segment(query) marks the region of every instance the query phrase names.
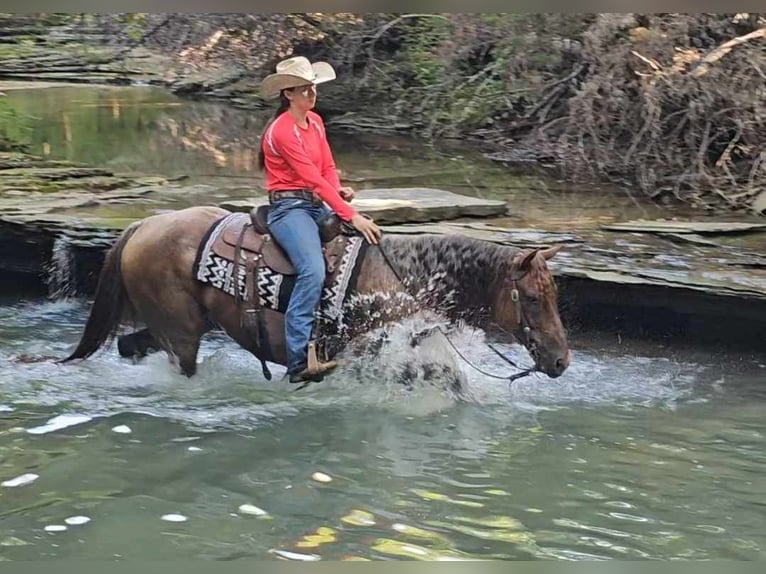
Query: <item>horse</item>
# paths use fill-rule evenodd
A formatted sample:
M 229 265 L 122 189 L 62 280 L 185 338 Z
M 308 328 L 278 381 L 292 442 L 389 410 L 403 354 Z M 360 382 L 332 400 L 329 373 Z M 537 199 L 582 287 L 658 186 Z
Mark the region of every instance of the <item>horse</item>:
M 369 245 L 360 237 L 334 238 L 346 245 L 351 238 L 365 245 L 359 252 L 356 273 L 343 297 L 343 311 L 326 334 L 325 360 L 336 356 L 356 338 L 387 322 L 400 320 L 423 308 L 438 309 L 451 321 L 460 321 L 482 328 L 494 327 L 522 344 L 534 361 L 534 369 L 552 378 L 559 377 L 570 364 L 571 353 L 558 310 L 556 283 L 546 263 L 561 247 L 526 249 L 501 245 L 459 235 L 416 234 L 412 235 L 385 234 L 378 245 Z M 261 361 L 268 380 L 267 361 L 286 366 L 286 355 L 283 311 L 244 304 L 237 287 L 229 292 L 199 280 L 200 252 L 216 225 L 240 215 L 214 206 L 197 206 L 149 216 L 128 226 L 106 252 L 86 324 L 77 347 L 62 363 L 89 357 L 117 336 L 120 356 L 138 359 L 151 352 L 163 351 L 181 373 L 189 378 L 196 374 L 198 349 L 203 335 L 219 329 Z M 271 246 L 255 257 L 267 272 L 270 258 L 272 275 L 280 280 L 290 273 L 289 264 L 277 244 L 268 242 L 267 228 L 255 237 L 259 246 Z M 247 252 L 242 228 L 235 248 L 235 262 Z M 238 282 L 252 291 L 257 280 L 251 267 L 246 268 L 249 275 Z M 126 323 L 146 326 L 127 335 L 116 336 L 121 326 Z M 247 318 L 259 317 L 257 324 Z

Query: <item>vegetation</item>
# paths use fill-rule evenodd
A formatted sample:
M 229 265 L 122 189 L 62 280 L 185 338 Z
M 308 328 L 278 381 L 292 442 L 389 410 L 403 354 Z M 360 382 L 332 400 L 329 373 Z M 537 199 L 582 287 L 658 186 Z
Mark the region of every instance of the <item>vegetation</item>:
M 576 180 L 608 180 L 634 184 L 655 200 L 679 200 L 707 208 L 747 209 L 766 197 L 766 18 L 761 14 L 366 14 L 304 13 L 300 14 L 160 14 L 44 15 L 45 22 L 80 30 L 83 38 L 130 48 L 138 45 L 169 56 L 167 74 L 178 92 L 208 94 L 258 106 L 257 83 L 282 58 L 296 53 L 331 61 L 339 70 L 339 80 L 322 88 L 321 104 L 328 115 L 345 114 L 344 125 L 376 129 L 407 129 L 426 138 L 469 138 L 480 141 L 500 159 L 508 162 L 541 160 L 557 165 L 565 177 Z
M 352 69 L 362 69 L 352 80 L 368 91 L 362 101 L 386 101 L 386 113 L 397 119 L 408 118 L 417 130 L 430 137 L 480 137 L 502 151 L 509 161 L 530 157 L 555 162 L 569 179 L 581 180 L 605 179 L 633 183 L 654 199 L 673 198 L 701 207 L 748 208 L 766 189 L 766 19 L 760 14 L 665 14 L 661 15 L 615 14 L 583 15 L 501 14 L 497 15 L 402 15 L 376 25 L 378 31 L 339 53 L 352 55 Z
M 30 139 L 31 131 L 28 122 L 29 118 L 12 107 L 0 95 L 0 151 L 26 151 Z

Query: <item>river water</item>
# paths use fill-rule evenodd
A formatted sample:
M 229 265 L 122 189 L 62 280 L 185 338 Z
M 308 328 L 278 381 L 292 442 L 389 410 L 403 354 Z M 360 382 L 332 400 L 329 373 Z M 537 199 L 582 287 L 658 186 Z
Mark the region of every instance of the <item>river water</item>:
M 413 351 L 408 336 L 431 320 L 421 316 L 389 328 L 389 343 L 375 356 L 353 358 L 325 383 L 294 393 L 276 368 L 274 382 L 263 380 L 257 361 L 222 336 L 208 336 L 201 351 L 199 375 L 189 381 L 175 372 L 161 354 L 135 364 L 119 358 L 113 348 L 75 365 L 28 361 L 24 357 L 65 356 L 77 341 L 87 315 L 88 301 L 5 294 L 0 303 L 0 559 L 347 559 L 763 559 L 766 555 L 763 513 L 766 506 L 766 357 L 710 348 L 666 348 L 657 343 L 617 341 L 608 334 L 573 333 L 574 363 L 559 380 L 535 377 L 508 384 L 481 376 L 461 363 L 438 335 Z M 250 115 L 213 104 L 179 102 L 156 90 L 58 89 L 13 93 L 8 97 L 35 117 L 34 145 L 56 157 L 171 175 L 186 173 L 207 184 L 254 172 L 247 153 Z M 520 187 L 533 179 L 512 178 L 473 155 L 424 148 L 415 156 L 400 142 L 376 142 L 376 149 L 387 148 L 399 174 L 415 173 L 417 186 L 493 181 Z M 416 384 L 410 391 L 397 382 L 402 369 L 427 358 L 460 373 L 466 382 L 460 397 L 440 385 Z M 352 177 L 373 179 L 391 168 L 363 145 L 340 142 L 339 162 Z M 589 221 L 653 209 L 620 196 L 593 196 L 579 201 L 580 217 Z M 466 328 L 455 335 L 455 343 L 480 366 L 500 374 L 507 368 L 484 344 L 483 334 Z M 540 194 L 512 189 L 530 220 L 570 192 L 537 178 Z M 236 164 L 197 147 L 217 135 L 224 157 L 248 157 Z M 425 168 L 457 164 L 450 180 Z M 525 363 L 525 353 L 514 346 L 503 349 Z M 200 136 L 188 147 L 182 139 L 195 132 Z M 166 126 L 178 124 L 175 141 Z

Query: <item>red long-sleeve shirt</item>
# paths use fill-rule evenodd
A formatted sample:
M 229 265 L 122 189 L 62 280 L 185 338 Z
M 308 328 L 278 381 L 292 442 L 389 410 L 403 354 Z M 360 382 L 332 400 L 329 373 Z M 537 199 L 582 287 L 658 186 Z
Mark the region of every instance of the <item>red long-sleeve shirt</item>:
M 340 183 L 331 150 L 327 141 L 323 121 L 319 115 L 313 112 L 307 112 L 308 126 L 304 128 L 298 125 L 290 113 L 284 112 L 273 121 L 265 133 L 262 144 L 265 158 L 266 178 L 266 185 L 269 192 L 284 190 L 309 189 L 315 193 L 344 221 L 348 221 L 357 213 L 339 194 Z

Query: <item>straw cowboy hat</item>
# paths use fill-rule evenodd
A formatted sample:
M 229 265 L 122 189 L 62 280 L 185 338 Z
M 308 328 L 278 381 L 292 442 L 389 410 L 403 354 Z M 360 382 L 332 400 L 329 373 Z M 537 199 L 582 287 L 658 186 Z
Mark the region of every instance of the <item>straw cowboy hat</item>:
M 280 92 L 285 89 L 308 84 L 319 84 L 336 79 L 336 72 L 328 62 L 317 62 L 311 63 L 306 57 L 298 56 L 279 62 L 276 67 L 276 72 L 267 76 L 263 81 L 261 87 L 262 96 L 266 99 L 273 99 L 279 96 Z

